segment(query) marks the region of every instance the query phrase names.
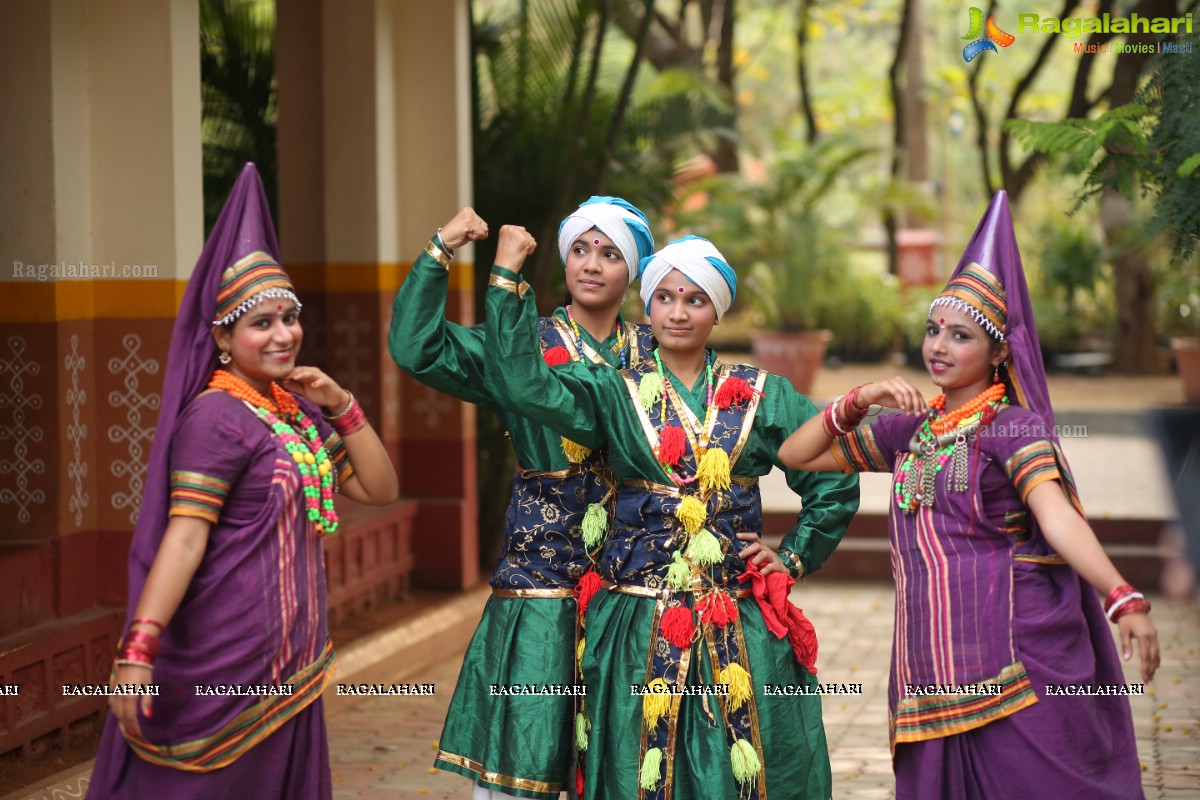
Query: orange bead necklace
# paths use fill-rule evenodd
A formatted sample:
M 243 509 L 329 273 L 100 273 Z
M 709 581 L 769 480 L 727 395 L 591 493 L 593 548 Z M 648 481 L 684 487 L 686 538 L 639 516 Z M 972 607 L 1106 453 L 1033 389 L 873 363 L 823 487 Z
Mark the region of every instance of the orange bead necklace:
M 997 381 L 978 395 L 953 412 L 943 414 L 946 403 L 946 394 L 939 395 L 930 402 L 931 416 L 935 415 L 930 422 L 930 429 L 934 434 L 939 435 L 955 429 L 965 420 L 982 412 L 988 405 L 1000 402 L 1005 395 L 1007 389 L 1003 383 Z
M 299 410 L 299 406 L 294 396 L 285 390 L 274 381 L 270 382 L 271 399 L 266 397 L 251 386 L 248 382 L 228 371 L 217 369 L 213 374 L 207 386 L 225 391 L 237 398 L 245 401 L 257 408 L 261 408 L 293 418 Z

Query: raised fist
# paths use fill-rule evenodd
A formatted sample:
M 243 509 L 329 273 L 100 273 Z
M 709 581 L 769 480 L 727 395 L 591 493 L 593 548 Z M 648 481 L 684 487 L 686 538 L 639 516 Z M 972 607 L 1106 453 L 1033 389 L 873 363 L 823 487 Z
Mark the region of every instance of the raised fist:
M 515 272 L 520 271 L 526 258 L 536 249 L 536 240 L 523 226 L 505 225 L 500 228 L 494 265 L 500 266 Z
M 441 228 L 441 238 L 448 249 L 454 250 L 470 242 L 486 239 L 488 235 L 488 224 L 470 207 L 465 207 Z

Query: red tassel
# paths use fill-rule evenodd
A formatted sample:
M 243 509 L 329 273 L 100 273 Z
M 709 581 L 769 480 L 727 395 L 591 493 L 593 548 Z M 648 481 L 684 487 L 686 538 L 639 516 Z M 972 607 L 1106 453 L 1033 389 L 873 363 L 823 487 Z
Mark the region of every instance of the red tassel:
M 815 628 L 799 608 L 789 604 L 788 636 L 789 642 L 798 661 L 813 675 L 817 674 L 816 664 L 818 644 Z
M 657 457 L 660 464 L 667 466 L 677 465 L 686 452 L 686 436 L 684 431 L 680 426 L 672 425 L 663 428 L 660 432 Z
M 734 405 L 749 401 L 756 394 L 761 396 L 761 392 L 754 390 L 747 381 L 739 377 L 730 377 L 724 381 L 714 397 L 715 404 L 722 409 L 727 409 Z
M 569 362 L 571 360 L 570 355 L 566 348 L 562 344 L 551 348 L 543 352 L 543 357 L 547 365 L 553 367 Z
M 696 608 L 700 615 L 701 621 L 707 624 L 711 624 L 718 628 L 723 628 L 738 618 L 738 609 L 736 603 L 726 593 L 718 592 L 706 596 L 696 603 Z
M 584 775 L 581 767 L 577 767 L 576 776 L 576 786 L 577 792 L 576 796 L 582 800 L 584 797 Z
M 577 600 L 579 616 L 584 615 L 591 600 L 597 593 L 601 587 L 601 578 L 593 568 L 589 568 L 580 579 L 573 591 Z
M 695 630 L 695 626 L 692 611 L 684 606 L 675 606 L 665 610 L 660 623 L 660 629 L 665 639 L 675 647 L 681 649 L 686 649 L 690 647 Z

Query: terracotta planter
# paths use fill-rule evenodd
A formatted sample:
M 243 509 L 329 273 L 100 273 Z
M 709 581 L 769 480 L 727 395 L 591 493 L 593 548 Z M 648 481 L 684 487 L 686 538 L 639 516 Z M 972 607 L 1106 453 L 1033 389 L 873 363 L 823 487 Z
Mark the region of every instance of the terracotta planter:
M 1200 402 L 1200 338 L 1173 338 L 1171 342 L 1178 372 L 1183 382 L 1185 397 L 1192 402 Z
M 755 364 L 763 369 L 788 379 L 799 392 L 808 396 L 823 361 L 832 333 L 826 330 L 821 331 L 781 332 L 755 331 L 750 338 Z

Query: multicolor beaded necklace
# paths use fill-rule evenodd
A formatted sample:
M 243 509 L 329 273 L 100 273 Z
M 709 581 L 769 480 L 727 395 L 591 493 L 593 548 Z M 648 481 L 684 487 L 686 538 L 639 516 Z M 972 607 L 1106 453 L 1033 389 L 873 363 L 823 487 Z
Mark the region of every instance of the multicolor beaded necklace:
M 333 501 L 333 464 L 320 439 L 318 431 L 312 420 L 305 416 L 294 396 L 273 381 L 269 384 L 272 398 L 265 397 L 241 378 L 225 370 L 215 370 L 207 387 L 225 391 L 250 405 L 280 440 L 295 462 L 301 477 L 308 520 L 313 523 L 319 536 L 335 533 L 339 524 Z
M 944 393 L 931 401 L 929 414 L 914 433 L 910 441 L 908 454 L 898 470 L 894 488 L 895 500 L 899 509 L 906 514 L 914 514 L 920 506 L 931 507 L 935 497 L 935 478 L 949 463 L 948 478 L 952 490 L 959 493 L 966 492 L 968 485 L 968 438 L 981 427 L 990 423 L 997 412 L 999 405 L 1008 401 L 1004 384 L 996 382 L 956 411 L 942 415 L 946 401 Z
M 617 315 L 615 326 L 616 343 L 611 351 L 619 356 L 621 369 L 628 369 L 629 356 L 625 346 L 624 325 L 619 314 Z M 572 306 L 569 304 L 565 306 L 566 315 L 575 335 L 577 351 L 582 359 L 584 348 L 581 329 L 575 320 L 572 313 Z

